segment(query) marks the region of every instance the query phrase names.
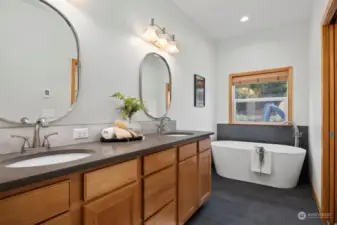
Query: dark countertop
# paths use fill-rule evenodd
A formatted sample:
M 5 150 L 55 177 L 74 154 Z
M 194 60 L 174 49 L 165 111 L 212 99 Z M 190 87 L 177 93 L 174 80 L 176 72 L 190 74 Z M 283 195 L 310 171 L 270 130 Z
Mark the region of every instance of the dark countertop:
M 195 141 L 211 135 L 214 133 L 212 132 L 188 131 L 182 131 L 185 132 L 191 132 L 193 135 L 177 137 L 153 134 L 145 135 L 145 140 L 125 143 L 107 143 L 93 142 L 53 148 L 47 151 L 67 151 L 74 149 L 92 150 L 93 151 L 92 155 L 84 159 L 53 165 L 23 168 L 10 168 L 4 167 L 14 161 L 18 157 L 29 157 L 38 153 L 45 152 L 45 150 L 28 150 L 28 152 L 24 154 L 17 153 L 0 155 L 0 192 L 2 192 L 17 188 L 34 183 L 46 180 L 93 168 L 106 164 L 112 164 L 133 159 L 137 157 L 161 151 L 178 145 Z

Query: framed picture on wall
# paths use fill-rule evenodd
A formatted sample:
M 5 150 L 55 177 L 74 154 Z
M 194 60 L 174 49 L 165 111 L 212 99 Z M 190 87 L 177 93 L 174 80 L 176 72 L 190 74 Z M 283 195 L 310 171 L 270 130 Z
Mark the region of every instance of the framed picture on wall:
M 200 108 L 206 107 L 205 106 L 205 93 L 206 89 L 205 82 L 205 78 L 196 74 L 194 76 L 194 106 Z

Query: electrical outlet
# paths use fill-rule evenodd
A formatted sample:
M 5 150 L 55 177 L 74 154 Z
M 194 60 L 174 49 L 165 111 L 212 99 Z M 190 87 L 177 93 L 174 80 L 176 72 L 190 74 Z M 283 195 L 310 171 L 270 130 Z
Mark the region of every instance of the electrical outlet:
M 74 129 L 73 132 L 73 139 L 87 139 L 89 137 L 89 133 L 88 128 L 76 128 L 78 129 Z

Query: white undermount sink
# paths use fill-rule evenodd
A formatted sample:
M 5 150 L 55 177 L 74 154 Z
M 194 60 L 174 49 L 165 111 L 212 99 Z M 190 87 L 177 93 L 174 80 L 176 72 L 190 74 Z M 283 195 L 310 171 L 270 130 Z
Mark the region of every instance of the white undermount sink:
M 166 136 L 179 137 L 189 136 L 190 135 L 182 134 L 166 134 Z
M 48 152 L 39 153 L 32 155 L 23 156 L 16 158 L 11 162 L 7 163 L 8 164 L 4 167 L 11 168 L 22 168 L 35 167 L 52 165 L 70 162 L 86 158 L 92 155 L 93 152 L 89 150 L 64 150 L 60 151 Z
M 165 136 L 180 137 L 188 136 L 193 135 L 193 133 L 185 132 L 172 132 L 168 133 L 164 133 Z

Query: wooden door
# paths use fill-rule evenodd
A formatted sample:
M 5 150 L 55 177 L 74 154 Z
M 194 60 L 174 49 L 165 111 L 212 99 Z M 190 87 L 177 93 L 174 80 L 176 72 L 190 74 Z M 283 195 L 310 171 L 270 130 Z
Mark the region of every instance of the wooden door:
M 179 163 L 178 194 L 178 215 L 179 225 L 184 224 L 193 214 L 197 210 L 198 206 L 198 181 L 197 183 L 198 177 L 197 156 L 193 157 Z
M 199 198 L 199 206 L 200 206 L 207 200 L 210 195 L 211 191 L 211 152 L 212 151 L 208 150 L 204 152 L 199 154 L 199 167 L 198 171 L 199 175 L 198 180 L 199 186 L 198 190 Z
M 92 202 L 84 206 L 84 225 L 140 225 L 140 207 L 138 187 L 138 183 L 135 183 L 112 193 L 106 196 Z
M 337 90 L 336 92 L 337 84 L 337 24 L 336 16 L 337 14 L 337 0 L 329 0 L 323 17 L 322 32 L 322 66 L 323 70 L 322 77 L 323 113 L 322 136 L 323 149 L 322 156 L 322 194 L 321 198 L 322 202 L 321 207 L 321 213 L 324 222 L 330 222 L 330 224 L 337 224 L 337 154 L 336 150 L 337 146 L 337 137 L 336 139 L 337 131 Z
M 336 103 L 337 95 L 336 89 L 337 85 L 337 72 L 336 68 L 337 58 L 337 26 L 332 24 L 323 27 L 323 77 L 322 81 L 323 87 L 323 122 L 322 133 L 323 131 L 322 140 L 323 145 L 322 176 L 322 204 L 321 206 L 322 218 L 325 222 L 328 221 L 332 224 L 336 223 L 337 205 L 337 197 L 336 193 L 337 181 L 337 175 L 336 171 L 337 167 L 336 161 L 337 157 L 336 151 L 337 141 L 336 137 L 337 123 L 336 119 L 337 117 Z

